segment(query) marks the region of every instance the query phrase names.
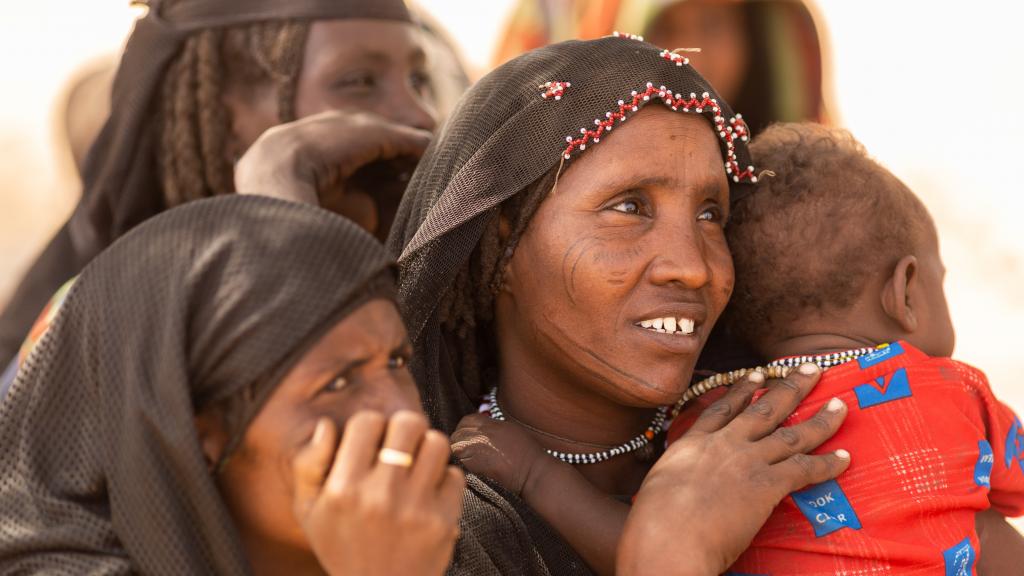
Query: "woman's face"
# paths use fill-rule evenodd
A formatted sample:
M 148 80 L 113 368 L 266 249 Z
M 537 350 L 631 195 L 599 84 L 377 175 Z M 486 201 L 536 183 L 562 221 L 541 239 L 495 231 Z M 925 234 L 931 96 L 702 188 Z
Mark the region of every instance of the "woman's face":
M 723 99 L 730 102 L 737 100 L 749 66 L 749 40 L 747 36 L 747 26 L 743 3 L 735 0 L 688 0 L 683 2 L 677 2 L 663 9 L 650 26 L 646 34 L 648 40 L 657 45 L 670 49 L 681 48 L 700 48 L 702 52 L 687 54 L 692 64 L 716 89 Z
M 437 121 L 432 87 L 422 30 L 409 23 L 365 19 L 315 21 L 311 24 L 295 95 L 295 115 L 300 118 L 331 110 L 370 112 L 396 123 L 430 131 L 435 129 Z M 322 192 L 321 204 L 326 208 L 349 218 L 384 240 L 415 163 L 411 161 L 373 169 L 361 177 L 356 177 L 345 188 Z M 227 101 L 232 113 L 233 130 L 243 152 L 265 131 L 279 123 L 276 92 L 272 90 L 255 90 L 250 86 L 239 86 L 229 90 Z
M 723 229 L 729 205 L 729 190 L 717 139 L 707 119 L 651 105 L 617 127 L 613 133 L 572 161 L 525 231 L 506 270 L 504 291 L 498 296 L 498 329 L 501 347 L 515 346 L 550 375 L 588 387 L 621 405 L 644 407 L 670 404 L 679 398 L 687 386 L 697 357 L 733 289 L 733 268 Z
M 247 429 L 239 449 L 227 462 L 218 478 L 221 491 L 236 522 L 246 541 L 287 549 L 308 550 L 308 545 L 293 512 L 292 460 L 299 448 L 308 442 L 318 419 L 324 417 L 332 419 L 340 431 L 349 417 L 361 410 L 372 410 L 388 415 L 400 410 L 421 411 L 417 389 L 406 366 L 411 350 L 403 323 L 394 304 L 388 300 L 373 300 L 363 305 L 337 324 L 312 347 L 285 376 Z

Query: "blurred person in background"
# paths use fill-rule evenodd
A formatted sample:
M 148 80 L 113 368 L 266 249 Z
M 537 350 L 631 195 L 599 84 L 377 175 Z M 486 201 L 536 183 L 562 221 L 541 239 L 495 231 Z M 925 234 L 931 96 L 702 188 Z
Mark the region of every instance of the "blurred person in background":
M 345 172 L 326 175 L 321 198 L 325 207 L 348 217 L 384 239 L 410 173 L 437 123 L 437 103 L 448 109 L 468 82 L 456 55 L 435 24 L 417 25 L 402 0 L 313 0 L 301 3 L 264 0 L 258 2 L 167 0 L 151 3 L 147 15 L 138 21 L 119 64 L 111 98 L 104 102 L 97 87 L 111 80 L 109 71 L 88 75 L 82 83 L 89 95 L 82 110 L 68 105 L 68 129 L 84 136 L 70 136 L 75 163 L 94 137 L 88 126 L 106 109 L 113 109 L 88 156 L 81 163 L 83 192 L 80 204 L 24 278 L 0 317 L 0 366 L 8 366 L 7 380 L 14 370 L 9 364 L 48 298 L 105 247 L 134 226 L 165 209 L 191 200 L 234 192 L 234 164 L 261 133 L 278 124 L 327 110 L 341 110 L 353 123 L 345 138 L 356 161 Z M 443 89 L 434 93 L 430 57 L 437 56 Z
M 801 0 L 519 0 L 495 54 L 499 64 L 525 51 L 562 40 L 598 38 L 617 31 L 642 35 L 645 40 L 667 49 L 700 48 L 702 52 L 686 54 L 693 66 L 717 88 L 722 97 L 742 111 L 745 120 L 755 135 L 770 123 L 788 121 L 826 121 L 827 115 L 823 101 L 823 59 L 818 30 L 808 6 Z

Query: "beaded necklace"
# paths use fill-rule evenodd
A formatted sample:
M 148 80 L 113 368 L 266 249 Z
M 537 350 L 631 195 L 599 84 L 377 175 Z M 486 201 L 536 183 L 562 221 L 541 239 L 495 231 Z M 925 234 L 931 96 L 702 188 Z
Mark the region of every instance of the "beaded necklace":
M 663 428 L 669 412 L 668 406 L 658 408 L 654 417 L 644 432 L 624 443 L 601 451 L 585 453 L 562 452 L 553 450 L 545 450 L 548 454 L 564 462 L 575 465 L 592 464 L 606 461 L 616 456 L 631 453 L 647 446 Z M 497 399 L 497 388 L 493 388 L 484 398 L 486 409 L 493 420 L 505 421 L 506 417 L 499 405 Z
M 820 355 L 808 355 L 778 359 L 762 367 L 737 369 L 729 372 L 716 374 L 692 386 L 685 391 L 683 396 L 673 407 L 670 414 L 671 419 L 676 418 L 686 403 L 715 388 L 732 384 L 752 372 L 758 372 L 764 375 L 766 379 L 783 378 L 799 366 L 805 363 L 813 363 L 817 365 L 824 371 L 884 348 L 890 344 L 882 344 L 875 347 L 867 347 Z

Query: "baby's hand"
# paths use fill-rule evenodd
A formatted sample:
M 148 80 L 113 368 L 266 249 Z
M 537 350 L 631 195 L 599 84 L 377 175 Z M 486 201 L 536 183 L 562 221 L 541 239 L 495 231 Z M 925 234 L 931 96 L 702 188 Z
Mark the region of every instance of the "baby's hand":
M 540 477 L 548 464 L 560 462 L 547 455 L 544 449 L 521 427 L 513 423 L 494 420 L 486 413 L 465 416 L 451 437 L 452 451 L 470 472 L 493 479 L 507 489 L 525 498 L 528 487 Z

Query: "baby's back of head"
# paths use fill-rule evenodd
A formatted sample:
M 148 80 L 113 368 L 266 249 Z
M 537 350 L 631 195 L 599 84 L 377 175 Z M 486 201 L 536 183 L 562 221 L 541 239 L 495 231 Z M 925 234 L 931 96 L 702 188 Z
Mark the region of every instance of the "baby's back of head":
M 863 146 L 847 131 L 809 123 L 772 125 L 753 141 L 750 149 L 757 167 L 775 174 L 761 177 L 754 192 L 734 205 L 727 232 L 736 270 L 736 284 L 726 319 L 736 333 L 745 335 L 763 357 L 769 340 L 798 336 L 795 324 L 811 316 L 820 324 L 834 319 L 833 334 L 845 334 L 848 312 L 868 290 L 873 290 L 905 255 L 913 253 L 935 228 L 923 204 L 900 180 L 868 156 Z

